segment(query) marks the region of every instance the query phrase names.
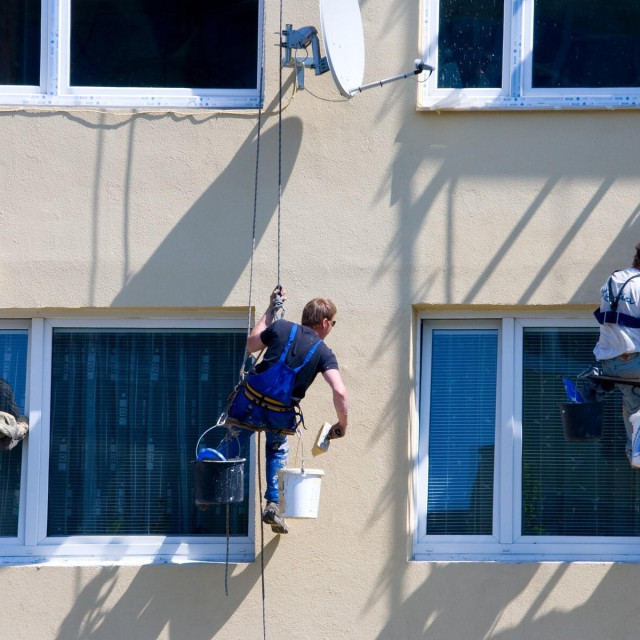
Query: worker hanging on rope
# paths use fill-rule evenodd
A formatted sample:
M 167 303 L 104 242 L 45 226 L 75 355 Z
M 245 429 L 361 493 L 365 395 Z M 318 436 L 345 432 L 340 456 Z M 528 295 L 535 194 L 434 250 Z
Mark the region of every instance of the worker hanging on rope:
M 615 271 L 609 278 L 601 290 L 601 304 L 594 314 L 601 326 L 599 340 L 594 350 L 594 355 L 599 362 L 597 366 L 601 375 L 607 378 L 621 380 L 615 385 L 622 392 L 624 421 L 627 437 L 626 454 L 632 467 L 640 469 L 640 390 L 632 383 L 640 381 L 640 244 L 638 244 L 631 268 Z M 592 380 L 598 381 L 598 377 L 591 376 Z M 624 379 L 630 381 L 626 385 Z
M 288 528 L 279 513 L 279 499 L 276 472 L 286 466 L 289 449 L 287 436 L 296 433 L 303 421 L 299 403 L 319 372 L 331 387 L 338 420 L 329 431 L 328 439 L 336 439 L 345 436 L 348 422 L 348 394 L 339 371 L 336 357 L 323 341 L 336 324 L 336 306 L 327 298 L 314 298 L 304 308 L 300 325 L 276 317 L 278 308 L 287 298 L 283 288 L 279 286 L 272 292 L 268 309 L 248 335 L 246 352 L 253 353 L 266 349 L 263 359 L 244 376 L 231 398 L 226 421 L 227 427 L 237 427 L 237 438 L 226 438 L 218 448 L 223 455 L 234 454 L 226 449 L 240 446 L 249 439 L 253 430 L 266 431 L 266 506 L 262 515 L 263 522 L 270 525 L 275 533 L 288 533 Z

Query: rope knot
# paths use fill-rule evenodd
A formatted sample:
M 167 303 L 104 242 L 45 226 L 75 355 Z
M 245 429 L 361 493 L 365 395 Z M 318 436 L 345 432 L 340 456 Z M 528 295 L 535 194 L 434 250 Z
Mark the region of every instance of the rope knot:
M 273 321 L 284 318 L 285 315 L 284 302 L 280 294 L 276 294 L 274 297 L 273 308 Z

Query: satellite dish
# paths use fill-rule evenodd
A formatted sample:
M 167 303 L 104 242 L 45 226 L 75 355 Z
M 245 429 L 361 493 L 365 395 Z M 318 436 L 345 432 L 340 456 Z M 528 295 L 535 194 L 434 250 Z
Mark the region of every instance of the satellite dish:
M 326 57 L 321 56 L 317 28 L 309 26 L 294 30 L 292 24 L 287 24 L 282 34 L 281 46 L 283 50 L 282 66 L 295 68 L 298 87 L 304 89 L 304 68 L 312 68 L 317 76 L 330 70 L 337 88 L 343 96 L 349 98 L 367 89 L 379 87 L 394 81 L 418 75 L 425 71 L 432 73 L 434 68 L 421 60 L 415 60 L 413 69 L 408 72 L 375 82 L 363 85 L 365 58 L 364 33 L 358 0 L 320 0 L 320 12 L 323 41 Z M 298 52 L 302 50 L 306 51 L 310 45 L 312 49 L 312 58 L 304 57 L 298 60 Z
M 320 0 L 320 9 L 321 25 L 324 47 L 332 76 L 337 87 L 342 95 L 349 98 L 356 94 L 363 82 L 365 62 L 365 48 L 363 28 L 358 0 Z

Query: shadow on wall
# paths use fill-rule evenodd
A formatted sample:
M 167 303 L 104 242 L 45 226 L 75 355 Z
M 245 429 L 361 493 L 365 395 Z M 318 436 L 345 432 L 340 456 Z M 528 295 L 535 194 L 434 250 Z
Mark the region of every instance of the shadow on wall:
M 580 568 L 581 582 L 578 588 L 571 564 L 542 565 L 478 564 L 436 564 L 431 565 L 429 578 L 392 612 L 387 623 L 377 636 L 378 640 L 427 638 L 431 640 L 449 640 L 453 638 L 504 640 L 576 640 L 630 640 L 637 637 L 633 596 L 640 588 L 640 573 L 634 565 L 592 565 L 590 572 Z M 557 606 L 561 599 L 564 609 Z
M 396 136 L 397 150 L 389 183 L 382 183 L 374 197 L 378 202 L 387 199 L 397 213 L 394 233 L 377 269 L 372 273 L 369 286 L 373 289 L 392 272 L 397 273 L 396 308 L 406 308 L 407 301 L 418 303 L 434 299 L 445 304 L 490 304 L 485 288 L 493 276 L 520 283 L 520 297 L 509 302 L 515 305 L 529 305 L 546 279 L 552 276 L 565 287 L 565 274 L 558 275 L 558 265 L 570 244 L 577 258 L 571 265 L 570 279 L 580 278 L 575 292 L 559 291 L 555 304 L 598 304 L 600 288 L 612 271 L 629 266 L 640 238 L 640 203 L 619 206 L 616 194 L 604 203 L 615 183 L 640 179 L 640 113 L 502 113 L 444 114 L 418 113 L 409 117 Z M 400 349 L 403 368 L 392 379 L 399 381 L 382 415 L 392 415 L 398 406 L 409 406 L 413 382 L 406 375 L 404 354 L 411 359 L 409 324 L 411 320 L 409 308 L 404 322 L 397 322 L 397 316 L 387 325 L 383 340 L 375 346 L 369 366 L 375 368 L 390 350 Z M 549 197 L 563 203 L 562 189 L 573 182 L 584 185 L 586 205 L 580 210 L 559 210 L 554 221 L 544 208 Z M 610 212 L 606 221 L 584 227 L 603 206 Z M 432 271 L 418 270 L 414 266 L 424 262 L 424 256 L 437 256 Z M 439 244 L 428 229 L 444 225 L 444 243 Z M 538 238 L 537 216 L 543 216 L 549 237 Z M 393 504 L 405 505 L 405 496 L 386 492 Z M 406 442 L 399 443 L 400 465 L 406 466 Z M 424 182 L 423 162 L 436 168 Z M 522 264 L 523 244 L 529 248 L 530 261 Z M 371 443 L 375 442 L 386 427 L 371 431 Z M 508 211 L 508 217 L 494 222 L 497 211 Z M 597 148 L 592 143 L 594 127 L 599 129 Z M 495 227 L 496 233 L 481 231 L 489 225 Z M 513 187 L 522 179 L 523 190 Z M 475 181 L 470 188 L 466 179 Z M 485 191 L 476 186 L 485 183 Z
M 412 317 L 406 301 L 422 302 L 434 299 L 447 304 L 488 304 L 486 284 L 492 277 L 516 279 L 521 289 L 511 304 L 530 305 L 541 287 L 552 277 L 563 287 L 553 304 L 598 304 L 600 287 L 614 269 L 628 267 L 640 238 L 640 199 L 619 198 L 618 184 L 640 181 L 640 113 L 595 113 L 517 114 L 513 113 L 419 114 L 408 116 L 397 137 L 397 150 L 389 183 L 381 185 L 374 197 L 379 203 L 389 199 L 398 217 L 393 222 L 395 232 L 377 269 L 372 273 L 369 286 L 376 287 L 392 272 L 397 274 L 396 308 L 407 309 L 401 322 L 395 314 L 367 366 L 374 369 L 389 350 L 398 354 L 399 369 L 387 377 L 394 382 L 380 416 L 394 415 L 399 407 L 410 407 L 415 382 L 407 376 L 407 361 L 413 358 L 410 331 Z M 407 531 L 407 491 L 414 472 L 414 461 L 408 456 L 410 428 L 399 423 L 394 459 L 388 467 L 394 470 L 376 498 L 376 508 L 394 524 L 392 551 L 374 581 L 376 586 L 369 597 L 368 608 L 375 609 L 383 599 L 389 620 L 377 638 L 448 640 L 452 638 L 489 638 L 503 640 L 563 639 L 602 640 L 632 637 L 633 595 L 640 589 L 640 573 L 634 565 L 593 566 L 602 577 L 579 588 L 585 592 L 576 595 L 576 584 L 564 582 L 573 565 L 557 565 L 549 577 L 547 565 L 471 564 L 433 564 L 415 569 L 429 575 L 408 598 L 401 595 L 414 569 L 405 563 L 411 544 Z M 549 203 L 574 202 L 581 188 L 584 200 L 581 208 L 550 211 Z M 370 429 L 369 446 L 373 446 L 390 428 L 386 421 Z M 424 256 L 437 256 L 432 271 L 416 271 Z M 524 247 L 529 247 L 531 260 L 512 269 Z M 444 231 L 444 236 L 428 233 L 436 224 Z M 480 232 L 484 224 L 494 226 L 496 233 Z M 550 235 L 543 239 L 537 236 L 542 225 Z M 507 211 L 505 219 L 495 220 L 496 211 Z M 572 197 L 564 199 L 563 189 L 572 187 Z M 571 589 L 560 598 L 554 588 Z M 572 269 L 569 280 L 558 269 Z M 564 256 L 571 244 L 572 264 Z M 576 282 L 574 290 L 567 290 L 567 282 Z M 425 175 L 424 162 L 433 169 Z M 373 515 L 367 526 L 375 526 Z M 597 146 L 592 143 L 597 129 Z
M 636 133 L 639 114 L 620 112 L 603 114 L 584 113 L 528 114 L 501 113 L 457 114 L 417 114 L 409 119 L 397 135 L 397 151 L 390 183 L 382 185 L 375 197 L 379 200 L 389 197 L 398 214 L 395 234 L 372 282 L 379 280 L 393 263 L 402 269 L 402 282 L 415 302 L 428 300 L 433 286 L 444 287 L 437 297 L 447 304 L 487 303 L 482 297 L 489 278 L 514 260 L 524 246 L 538 246 L 538 251 L 517 276 L 522 282 L 522 293 L 513 304 L 529 304 L 543 280 L 551 274 L 570 244 L 580 249 L 574 268 L 584 272 L 586 288 L 557 303 L 589 303 L 597 300 L 600 284 L 613 269 L 623 267 L 633 254 L 633 247 L 640 238 L 638 203 L 622 207 L 610 190 L 617 183 L 640 178 L 640 138 Z M 434 273 L 414 274 L 415 256 L 442 255 L 441 267 Z M 581 210 L 559 209 L 551 221 L 547 201 L 551 197 L 560 205 L 574 201 L 581 188 L 587 202 Z M 445 243 L 440 247 L 425 231 L 430 225 L 445 226 Z M 495 223 L 497 234 L 477 234 L 501 211 L 508 213 Z M 610 213 L 606 223 L 590 221 L 602 207 Z M 425 183 L 423 162 L 436 168 Z M 557 232 L 557 236 L 539 237 L 540 224 L 547 225 L 547 233 Z M 573 198 L 565 199 L 563 190 L 572 188 Z M 598 129 L 597 145 L 593 144 L 594 129 Z M 515 187 L 521 179 L 522 189 Z
M 182 218 L 140 270 L 127 280 L 113 302 L 113 306 L 222 306 L 236 282 L 240 279 L 250 260 L 257 138 L 255 134 L 240 147 L 233 160 Z M 262 131 L 260 143 L 260 177 L 256 231 L 256 244 L 262 236 L 277 206 L 278 188 L 278 125 Z M 296 117 L 283 120 L 283 158 L 282 173 L 283 189 L 293 170 L 302 140 L 302 121 Z
M 78 640 L 82 639 L 103 640 L 164 637 L 179 640 L 208 640 L 215 637 L 241 606 L 260 581 L 260 558 L 255 562 L 241 567 L 233 565 L 229 567 L 229 596 L 225 596 L 224 579 L 225 566 L 219 564 L 179 566 L 151 566 L 138 569 L 135 576 L 123 591 L 121 584 L 124 580 L 121 567 L 101 568 L 97 574 L 74 598 L 73 606 L 58 628 L 56 638 L 60 640 Z M 255 629 L 246 629 L 246 637 L 262 637 L 262 619 L 260 603 L 255 602 Z M 277 550 L 279 538 L 275 537 L 264 548 L 266 568 Z
M 509 302 L 515 305 L 530 305 L 540 287 L 551 275 L 565 287 L 566 276 L 558 273 L 558 264 L 571 243 L 576 259 L 571 265 L 571 280 L 580 279 L 575 292 L 559 291 L 555 304 L 598 304 L 600 288 L 612 270 L 629 266 L 640 238 L 640 203 L 619 205 L 616 194 L 604 203 L 615 183 L 640 179 L 640 114 L 635 112 L 527 114 L 503 112 L 441 115 L 419 113 L 409 116 L 396 137 L 397 150 L 390 182 L 381 184 L 374 197 L 378 202 L 389 198 L 398 218 L 393 221 L 395 231 L 377 269 L 372 273 L 369 285 L 373 289 L 391 273 L 397 273 L 396 307 L 406 309 L 406 323 L 394 316 L 374 349 L 370 367 L 375 368 L 390 350 L 400 350 L 402 369 L 390 378 L 398 382 L 382 415 L 392 415 L 400 405 L 408 407 L 414 382 L 407 377 L 405 363 L 411 356 L 409 301 L 418 303 L 434 299 L 445 304 L 489 304 L 485 288 L 493 276 L 520 283 L 520 297 Z M 581 210 L 563 210 L 551 215 L 543 206 L 549 197 L 563 203 L 562 189 L 573 182 L 583 185 L 586 203 Z M 385 494 L 391 503 L 401 506 L 403 520 L 406 495 L 398 494 L 396 480 L 391 480 Z M 406 459 L 407 443 L 399 441 L 398 466 L 412 472 L 412 463 Z M 414 267 L 424 262 L 424 256 L 437 256 L 431 273 Z M 610 213 L 605 220 L 584 228 L 603 206 Z M 438 244 L 428 229 L 444 225 L 444 243 Z M 545 215 L 546 245 L 537 235 L 541 229 L 532 224 Z M 516 257 L 523 254 L 523 245 L 529 248 L 530 261 L 525 264 Z M 387 427 L 371 431 L 370 442 L 374 443 Z M 435 167 L 425 183 L 423 162 Z M 508 211 L 508 218 L 493 223 L 497 211 Z M 594 127 L 599 129 L 598 146 L 592 144 Z M 481 232 L 488 225 L 495 226 L 496 233 Z M 522 179 L 523 190 L 513 187 Z M 467 186 L 465 179 L 474 180 L 474 186 Z M 477 184 L 486 184 L 484 192 Z M 430 294 L 437 287 L 437 296 Z

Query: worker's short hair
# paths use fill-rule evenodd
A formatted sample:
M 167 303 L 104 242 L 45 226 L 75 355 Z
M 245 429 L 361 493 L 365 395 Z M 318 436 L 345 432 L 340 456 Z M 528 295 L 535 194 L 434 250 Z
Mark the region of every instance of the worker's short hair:
M 640 243 L 638 244 L 637 244 L 635 248 L 636 252 L 634 257 L 633 264 L 632 263 L 633 268 L 638 269 L 640 270 Z
M 321 325 L 324 318 L 330 320 L 336 315 L 337 309 L 334 303 L 327 298 L 314 298 L 307 303 L 303 310 L 301 324 L 308 327 L 316 327 Z

